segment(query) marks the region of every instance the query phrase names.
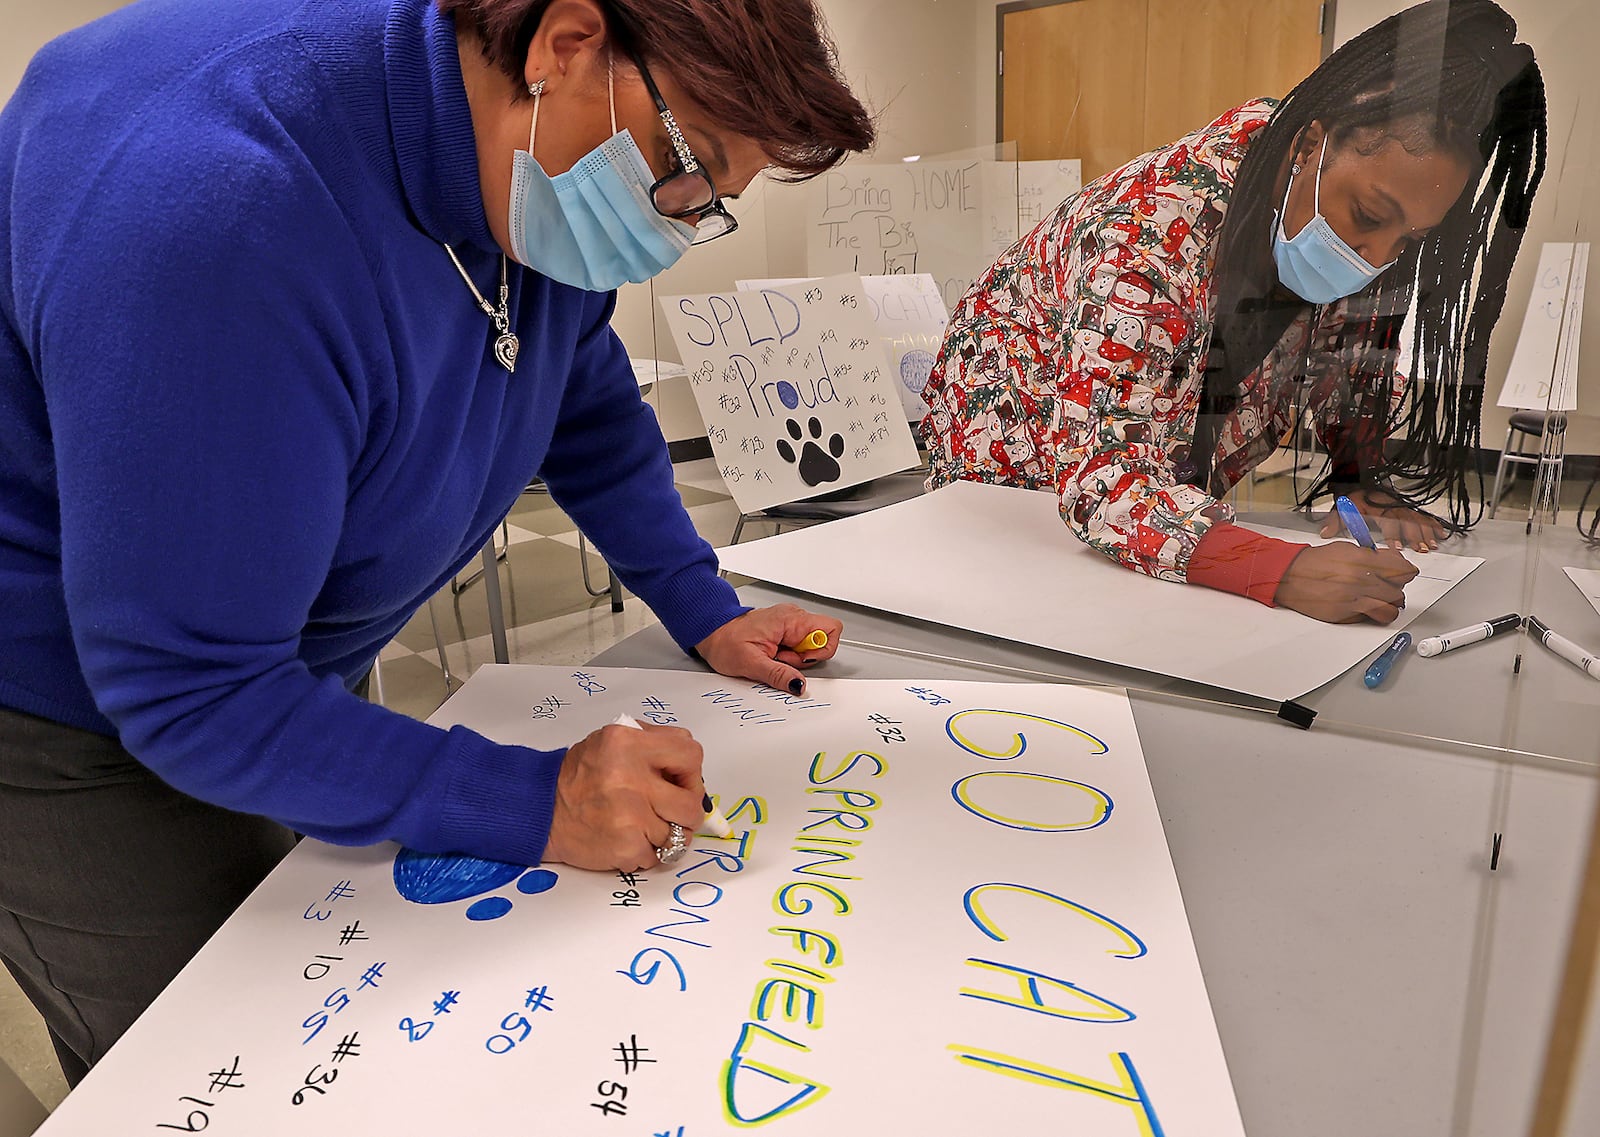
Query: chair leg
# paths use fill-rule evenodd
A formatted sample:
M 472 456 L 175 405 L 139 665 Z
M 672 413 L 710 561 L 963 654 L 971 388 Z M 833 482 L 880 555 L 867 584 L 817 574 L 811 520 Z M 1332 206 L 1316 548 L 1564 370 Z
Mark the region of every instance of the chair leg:
M 496 551 L 492 534 L 483 551 L 483 572 L 494 657 L 497 663 L 505 664 L 510 662 L 504 617 Z
M 748 515 L 741 514 L 736 524 L 730 541 L 730 545 L 738 545 Z
M 430 595 L 426 603 L 434 637 L 439 661 L 447 693 L 451 689 L 454 678 L 449 666 L 440 626 L 434 605 L 434 597 Z
M 509 560 L 509 520 L 504 518 L 500 526 L 501 545 L 496 549 L 492 533 L 490 540 L 490 547 L 495 550 L 495 556 L 497 560 Z M 452 595 L 458 595 L 478 580 L 484 574 L 481 567 L 469 574 L 464 578 L 457 577 L 452 579 L 451 586 Z
M 382 675 L 381 660 L 375 656 L 371 668 L 370 691 L 370 697 L 369 701 L 378 705 L 385 705 Z
M 587 543 L 584 535 L 580 530 L 579 539 L 580 562 L 585 591 L 592 597 L 610 596 L 612 612 L 623 612 L 623 594 L 620 582 L 611 568 L 607 564 L 608 581 L 606 586 L 598 589 L 593 586 L 590 575 Z

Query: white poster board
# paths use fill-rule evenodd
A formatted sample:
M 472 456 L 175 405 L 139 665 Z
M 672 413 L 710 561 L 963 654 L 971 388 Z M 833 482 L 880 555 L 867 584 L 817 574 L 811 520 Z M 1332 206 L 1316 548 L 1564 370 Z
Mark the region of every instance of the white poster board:
M 998 162 L 991 164 L 985 207 L 989 222 L 991 262 L 1022 237 L 1037 227 L 1067 199 L 1082 188 L 1080 159 Z
M 928 273 L 934 276 L 947 309 L 951 309 L 1004 251 L 1082 185 L 1079 160 L 1011 162 L 964 158 L 867 165 L 850 163 L 813 180 L 808 200 L 808 267 L 813 276 L 851 272 L 865 276 Z
M 1055 494 L 959 481 L 905 502 L 832 523 L 718 550 L 722 569 L 806 592 L 1092 659 L 1277 700 L 1295 699 L 1333 679 L 1381 648 L 1483 561 L 1481 557 L 1404 553 L 1422 572 L 1406 587 L 1406 606 L 1396 623 L 1335 625 L 1203 587 L 1174 584 L 1133 573 L 1080 542 L 1062 523 Z M 1308 544 L 1327 543 L 1313 536 L 1251 525 L 1252 530 Z
M 1564 573 L 1580 591 L 1599 615 L 1600 613 L 1600 570 L 1569 567 L 1563 569 Z
M 863 291 L 891 365 L 891 374 L 897 379 L 897 392 L 907 419 L 916 422 L 926 415 L 928 407 L 921 395 L 935 363 L 948 322 L 948 312 L 932 274 L 922 274 L 862 276 Z M 735 287 L 744 292 L 795 284 L 794 279 L 738 280 Z
M 1543 245 L 1532 293 L 1498 405 L 1516 409 L 1575 411 L 1578 406 L 1578 368 L 1584 292 L 1589 243 L 1548 242 Z
M 900 406 L 894 378 L 858 277 L 844 276 L 755 291 L 661 298 L 661 303 L 690 380 L 721 474 L 739 508 L 747 513 L 859 484 L 918 464 L 918 453 Z
M 45 1124 L 43 1137 L 207 1130 L 232 1136 L 507 1133 L 695 1137 L 752 1130 L 803 1137 L 941 1133 L 1243 1136 L 1243 1131 L 1128 703 L 1121 691 L 1038 685 L 812 679 L 807 699 L 697 672 L 486 666 L 432 718 L 437 726 L 464 723 L 502 741 L 549 748 L 581 737 L 622 713 L 689 727 L 706 748 L 706 780 L 735 829 L 728 840 L 704 838 L 673 868 L 626 874 L 518 866 L 302 842 Z

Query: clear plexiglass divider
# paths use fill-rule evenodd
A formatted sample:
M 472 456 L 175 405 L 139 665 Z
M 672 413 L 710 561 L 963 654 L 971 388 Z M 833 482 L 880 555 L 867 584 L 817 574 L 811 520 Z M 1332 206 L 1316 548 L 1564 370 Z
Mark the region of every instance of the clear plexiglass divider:
M 1395 633 L 1384 632 L 1306 689 L 1272 697 L 942 628 L 935 623 L 848 609 L 845 649 L 876 659 L 879 674 L 923 675 L 976 668 L 998 678 L 1125 687 L 1134 698 L 1147 746 L 1180 750 L 1185 758 L 1156 787 L 1237 778 L 1237 800 L 1258 802 L 1263 777 L 1277 787 L 1285 846 L 1324 840 L 1337 869 L 1308 872 L 1308 887 L 1326 889 L 1339 918 L 1324 925 L 1273 929 L 1262 952 L 1317 954 L 1331 940 L 1348 950 L 1350 983 L 1367 985 L 1353 1006 L 1391 1008 L 1397 1028 L 1344 1023 L 1317 1043 L 1318 1024 L 1285 1011 L 1289 1045 L 1274 1055 L 1255 1020 L 1229 1008 L 1252 1001 L 1244 976 L 1269 960 L 1202 958 L 1234 1072 L 1247 1124 L 1291 1123 L 1255 1086 L 1264 1079 L 1295 1086 L 1298 1100 L 1330 1119 L 1323 1132 L 1367 1132 L 1348 1086 L 1399 1067 L 1426 1105 L 1411 1112 L 1427 1132 L 1555 1137 L 1600 1131 L 1600 1061 L 1589 981 L 1600 925 L 1589 866 L 1600 769 L 1600 685 L 1520 624 L 1479 642 L 1424 656 L 1417 644 L 1509 615 L 1530 616 L 1584 648 L 1600 652 L 1600 553 L 1578 530 L 1600 507 L 1600 488 L 1578 509 L 1600 455 L 1600 318 L 1573 270 L 1600 210 L 1596 187 L 1596 119 L 1579 94 L 1588 73 L 1575 44 L 1593 36 L 1595 17 L 1581 0 L 1511 7 L 1542 61 L 1549 95 L 1549 161 L 1492 339 L 1483 387 L 1479 470 L 1466 480 L 1482 520 L 1415 559 L 1427 608 L 1406 615 L 1412 643 L 1375 686 L 1365 676 Z M 663 300 L 715 297 L 747 350 L 785 334 L 784 320 L 760 300 L 735 294 L 817 277 L 908 278 L 861 287 L 879 316 L 891 296 L 900 316 L 950 315 L 993 263 L 1080 190 L 1083 167 L 1072 154 L 1043 158 L 1010 142 L 970 147 L 971 123 L 931 123 L 918 98 L 945 105 L 952 85 L 992 86 L 990 75 L 916 72 L 880 112 L 881 136 L 896 143 L 799 185 L 760 179 L 732 205 L 740 231 L 699 249 L 652 283 L 623 290 L 616 322 L 633 355 L 670 365 L 648 392 L 671 442 L 737 431 L 704 411 L 688 368 Z M 1220 494 L 1242 525 L 1307 543 L 1319 541 L 1334 495 L 1310 493 L 1327 476 L 1342 421 L 1308 368 L 1277 415 L 1281 443 Z M 1064 302 L 1048 350 L 1067 358 L 1072 334 L 1087 328 L 1113 352 L 1137 353 L 1183 329 L 1155 307 L 1171 298 L 1125 295 L 1147 306 L 1140 326 L 1118 327 L 1116 312 Z M 816 389 L 820 357 L 809 376 L 774 377 L 767 399 L 778 429 L 797 424 L 791 452 L 856 438 Z M 909 423 L 941 337 L 921 325 L 883 335 L 886 364 Z M 1255 651 L 1245 636 L 1214 632 L 1214 647 L 1251 675 L 1330 650 L 1315 634 Z M 1486 516 L 1512 412 L 1531 413 L 1544 429 L 1512 438 L 1535 460 L 1508 468 L 1492 518 Z M 1284 768 L 1250 765 L 1227 740 L 1269 722 Z M 1088 89 L 1058 100 L 1059 131 L 1098 113 Z M 1026 586 L 1041 606 L 1094 605 L 1094 597 L 1056 594 L 1045 579 Z M 1229 862 L 1222 829 L 1188 873 Z M 1413 905 L 1397 879 L 1440 881 L 1429 903 Z M 762 464 L 716 450 L 719 470 L 747 477 Z M 1291 725 L 1299 707 L 1316 713 L 1307 736 Z M 1192 906 L 1197 939 L 1218 914 Z M 1178 584 L 1141 581 L 1162 603 Z M 1316 1062 L 1341 1074 L 1320 1081 L 1303 1073 Z M 1315 769 L 1296 764 L 1302 749 L 1319 756 Z M 1384 1056 L 1388 1033 L 1407 1053 Z M 721 363 L 706 384 L 730 382 Z M 744 540 L 773 531 L 755 524 Z

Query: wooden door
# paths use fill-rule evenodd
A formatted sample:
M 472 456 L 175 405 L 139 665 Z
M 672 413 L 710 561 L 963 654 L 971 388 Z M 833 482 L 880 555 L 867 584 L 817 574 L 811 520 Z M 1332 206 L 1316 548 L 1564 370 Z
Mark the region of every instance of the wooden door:
M 1084 183 L 1142 152 L 1146 70 L 1146 19 L 1149 0 L 1071 0 L 1047 6 L 1002 10 L 1002 141 L 1016 141 L 1018 160 L 1080 158 Z
M 1282 97 L 1319 65 L 1322 47 L 1321 0 L 1148 0 L 1148 45 L 1143 145 L 1141 152 L 1164 146 L 1239 104 L 1263 96 Z
M 1281 96 L 1318 65 L 1323 51 L 1322 0 L 1063 0 L 1047 4 L 1028 0 L 1000 7 L 1000 141 L 1016 141 L 1019 159 L 1080 158 L 1085 182 L 1205 124 L 1230 107 L 1263 95 Z

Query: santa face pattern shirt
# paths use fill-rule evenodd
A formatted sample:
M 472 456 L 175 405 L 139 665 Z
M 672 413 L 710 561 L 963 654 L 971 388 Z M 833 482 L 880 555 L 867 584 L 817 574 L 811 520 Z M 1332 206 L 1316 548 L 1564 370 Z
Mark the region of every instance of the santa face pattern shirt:
M 1221 425 L 1209 464 L 1192 454 L 1214 302 L 1211 285 L 1217 243 L 1239 164 L 1273 112 L 1274 102 L 1260 99 L 1234 109 L 1206 127 L 1092 182 L 1008 251 L 958 303 L 924 396 L 931 409 L 921 425 L 931 455 L 930 489 L 960 479 L 1055 492 L 1065 524 L 1082 540 L 1131 569 L 1167 579 L 1186 580 L 1190 556 L 1211 524 L 1234 519 L 1232 508 L 1189 481 L 1192 477 L 1222 495 L 1272 452 L 1305 406 L 1332 454 L 1366 463 L 1388 424 L 1358 422 L 1355 378 L 1339 353 L 1348 327 L 1375 319 L 1358 298 L 1308 310 L 1293 320 L 1262 364 L 1242 382 L 1239 401 Z

